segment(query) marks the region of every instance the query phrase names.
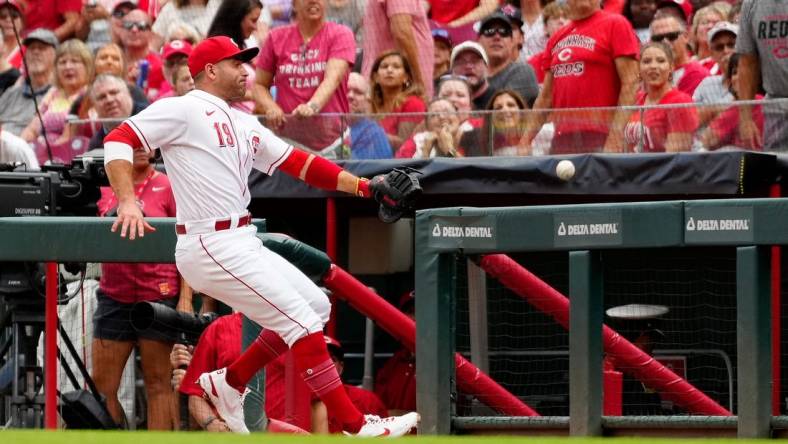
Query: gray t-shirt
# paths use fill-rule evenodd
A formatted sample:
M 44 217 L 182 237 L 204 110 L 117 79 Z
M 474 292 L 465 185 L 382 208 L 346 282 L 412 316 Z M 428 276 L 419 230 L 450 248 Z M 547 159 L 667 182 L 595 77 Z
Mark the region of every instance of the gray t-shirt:
M 35 109 L 31 91 L 26 84 L 21 84 L 8 89 L 0 97 L 0 122 L 3 130 L 15 135 L 19 136 L 27 126 L 35 115 Z M 36 90 L 36 98 L 40 106 L 43 96 L 48 90 L 50 86 L 48 85 L 40 89 Z
M 741 10 L 740 21 L 740 28 L 736 45 L 736 53 L 755 54 L 759 57 L 763 83 L 764 88 L 770 98 L 783 97 L 788 97 L 788 0 L 744 0 Z
M 503 89 L 510 89 L 518 92 L 529 105 L 533 104 L 539 92 L 539 88 L 533 68 L 528 64 L 524 64 L 518 61 L 510 63 L 507 67 L 494 76 L 488 78 L 489 86 L 489 90 L 496 91 Z

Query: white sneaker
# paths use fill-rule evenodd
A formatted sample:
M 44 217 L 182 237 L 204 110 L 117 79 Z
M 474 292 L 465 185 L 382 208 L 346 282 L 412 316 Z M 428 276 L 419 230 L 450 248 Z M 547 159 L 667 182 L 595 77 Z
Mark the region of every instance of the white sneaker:
M 400 416 L 393 416 L 382 418 L 375 415 L 365 415 L 365 423 L 355 436 L 360 437 L 374 437 L 391 438 L 400 437 L 410 432 L 413 428 L 417 426 L 420 419 L 419 413 L 411 412 Z
M 217 410 L 218 414 L 225 422 L 232 432 L 243 434 L 249 434 L 249 430 L 246 426 L 244 419 L 243 403 L 246 395 L 250 390 L 246 387 L 243 393 L 240 393 L 226 382 L 226 369 L 223 368 L 218 370 L 200 375 L 198 382 L 201 387 L 204 391 L 207 397 Z

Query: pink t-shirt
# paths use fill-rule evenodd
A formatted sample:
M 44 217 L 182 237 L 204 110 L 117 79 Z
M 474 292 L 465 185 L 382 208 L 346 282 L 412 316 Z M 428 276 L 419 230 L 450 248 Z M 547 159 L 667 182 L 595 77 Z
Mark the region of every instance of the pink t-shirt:
M 352 32 L 348 27 L 331 22 L 325 22 L 323 26 L 307 44 L 295 24 L 274 28 L 269 35 L 263 46 L 257 61 L 257 68 L 273 74 L 273 86 L 277 88 L 276 102 L 286 114 L 291 113 L 298 105 L 308 103 L 324 78 L 327 62 L 331 59 L 339 59 L 347 62 L 352 66 L 355 60 L 355 40 Z M 324 117 L 319 116 L 306 120 L 290 118 L 279 131 L 279 135 L 293 140 L 313 150 L 319 150 L 333 143 L 340 137 L 342 128 L 336 117 Z M 321 109 L 320 113 L 348 113 L 347 87 L 348 71 L 326 105 Z
M 289 113 L 299 105 L 309 101 L 323 79 L 327 63 L 331 59 L 338 59 L 346 61 L 352 66 L 355 60 L 355 41 L 351 30 L 345 26 L 326 21 L 323 26 L 313 38 L 305 44 L 296 24 L 275 28 L 271 31 L 263 46 L 257 61 L 257 68 L 274 74 L 273 84 L 277 89 L 276 101 L 285 113 Z M 331 98 L 321 110 L 322 113 L 345 113 L 350 112 L 347 97 L 347 82 L 348 72 Z
M 620 57 L 629 57 L 636 58 L 639 52 L 640 43 L 630 23 L 621 15 L 600 11 L 584 19 L 571 22 L 555 33 L 547 43 L 542 69 L 553 73 L 553 108 L 611 107 L 617 105 L 620 89 L 620 82 L 614 60 Z M 607 133 L 609 120 L 613 114 L 596 112 L 555 113 L 556 132 L 594 131 Z
M 670 133 L 692 133 L 697 129 L 699 122 L 696 109 L 692 107 L 677 107 L 664 109 L 648 109 L 641 114 L 637 112 L 633 113 L 625 130 L 625 139 L 631 152 L 642 138 L 643 142 L 642 152 L 665 152 L 665 144 Z M 692 97 L 674 88 L 667 92 L 659 101 L 659 105 L 680 104 L 693 103 Z M 644 105 L 646 98 L 646 93 L 640 92 L 636 101 L 636 105 Z
M 364 21 L 365 37 L 363 42 L 364 58 L 362 69 L 362 74 L 369 79 L 373 63 L 379 54 L 389 50 L 398 49 L 389 25 L 391 17 L 400 14 L 409 14 L 412 19 L 412 29 L 418 51 L 418 57 L 419 69 L 426 84 L 424 86 L 427 98 L 433 96 L 434 45 L 427 17 L 420 0 L 371 0 L 367 3 Z
M 179 277 L 175 264 L 159 263 L 103 263 L 100 287 L 108 296 L 122 303 L 132 303 L 140 301 L 160 300 L 177 295 L 179 291 Z M 162 173 L 156 173 L 151 177 L 135 187 L 135 195 L 146 217 L 174 217 L 176 213 L 175 201 L 168 177 Z M 101 187 L 101 197 L 97 204 L 99 215 L 103 216 L 118 205 L 111 187 Z

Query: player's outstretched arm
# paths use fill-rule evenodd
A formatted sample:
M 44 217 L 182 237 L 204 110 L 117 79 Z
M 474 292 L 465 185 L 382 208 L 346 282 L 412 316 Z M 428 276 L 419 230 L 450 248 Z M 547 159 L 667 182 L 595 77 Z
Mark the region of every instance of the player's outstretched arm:
M 319 156 L 294 148 L 278 169 L 317 188 L 332 191 L 339 191 L 363 197 L 372 197 L 367 185 L 368 179 L 360 178 L 344 170 L 339 166 L 332 162 Z
M 155 231 L 155 229 L 144 220 L 143 214 L 136 201 L 133 182 L 133 149 L 126 131 L 132 131 L 124 124 L 113 130 L 104 140 L 105 160 L 105 168 L 109 181 L 118 200 L 117 217 L 111 228 L 111 232 L 116 232 L 119 226 L 121 237 L 126 237 L 128 232 L 128 240 L 133 240 L 138 236 L 143 238 L 146 231 Z
M 295 148 L 278 168 L 290 175 L 298 178 L 313 186 L 323 189 L 341 191 L 363 197 L 372 197 L 381 204 L 378 218 L 387 223 L 393 223 L 405 214 L 413 211 L 415 200 L 421 195 L 422 190 L 416 175 L 417 171 L 406 168 L 396 168 L 387 174 L 375 176 L 371 181 L 365 178 L 360 178 L 344 170 L 334 163 L 322 158 Z

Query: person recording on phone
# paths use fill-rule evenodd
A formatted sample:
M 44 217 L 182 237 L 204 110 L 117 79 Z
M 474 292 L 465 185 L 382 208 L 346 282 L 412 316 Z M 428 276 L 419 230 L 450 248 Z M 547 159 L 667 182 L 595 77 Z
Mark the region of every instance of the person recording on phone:
M 94 51 L 101 47 L 118 39 L 117 31 L 120 27 L 121 22 L 124 16 L 130 11 L 136 7 L 134 2 L 130 0 L 84 0 L 84 1 L 75 34 L 76 37 L 86 42 L 90 49 Z
M 124 57 L 128 66 L 127 80 L 134 83 L 145 91 L 146 95 L 151 101 L 157 97 L 164 81 L 161 57 L 150 49 L 152 37 L 150 16 L 142 10 L 134 9 L 129 12 L 123 17 L 119 34 L 121 45 L 124 51 Z

